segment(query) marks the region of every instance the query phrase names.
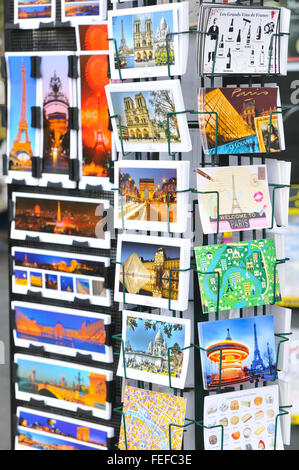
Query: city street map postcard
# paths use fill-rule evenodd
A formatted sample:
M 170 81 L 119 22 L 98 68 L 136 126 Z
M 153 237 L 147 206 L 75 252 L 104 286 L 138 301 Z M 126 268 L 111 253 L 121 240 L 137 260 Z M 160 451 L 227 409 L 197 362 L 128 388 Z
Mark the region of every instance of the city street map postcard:
M 177 388 L 184 388 L 189 360 L 189 349 L 184 349 L 190 347 L 191 329 L 191 323 L 189 319 L 182 319 L 174 317 L 156 315 L 131 311 L 122 311 L 122 338 L 124 348 L 121 349 L 117 374 L 125 377 Z
M 273 238 L 224 244 L 195 247 L 195 253 L 201 297 L 203 312 L 208 313 L 216 312 L 218 303 L 220 311 L 272 304 L 281 300 L 279 278 L 276 263 L 276 252 Z
M 54 22 L 56 18 L 56 0 L 14 0 L 14 23 L 19 24 L 21 28 L 29 29 L 38 28 L 41 23 L 45 23 Z
M 110 294 L 110 290 L 105 287 L 106 268 L 111 264 L 109 258 L 90 255 L 43 250 L 21 247 L 13 247 L 11 251 L 13 259 L 13 267 L 12 286 L 13 292 L 26 295 L 30 292 L 39 292 L 43 297 L 55 299 L 60 299 L 72 302 L 77 299 L 89 299 L 90 303 L 98 305 L 110 306 L 111 301 Z
M 274 86 L 261 88 L 235 88 L 231 87 L 223 88 L 200 88 L 198 96 L 198 110 L 203 113 L 199 115 L 199 122 L 204 152 L 208 154 L 235 154 L 272 153 L 279 152 L 285 149 L 284 132 L 280 100 L 279 88 Z
M 90 411 L 94 417 L 110 420 L 111 414 L 111 404 L 109 401 L 109 383 L 113 378 L 113 372 L 92 367 L 71 363 L 27 355 L 19 354 L 15 354 L 14 359 L 17 370 L 17 377 L 15 385 L 16 394 L 16 398 L 20 400 L 28 401 L 32 398 L 43 402 L 48 406 L 52 406 L 75 412 L 79 409 Z
M 71 22 L 72 26 L 82 24 L 88 24 L 94 22 L 99 22 L 105 20 L 107 16 L 107 0 L 96 0 L 90 1 L 65 0 L 61 0 L 61 14 L 62 22 Z
M 261 316 L 248 317 L 198 323 L 199 343 L 201 350 L 201 358 L 204 388 L 209 390 L 242 384 L 251 384 L 260 382 L 277 380 L 276 365 L 277 358 L 274 331 L 274 321 L 272 315 L 259 315 Z
M 17 431 L 14 450 L 68 450 L 72 451 L 77 450 L 109 450 L 109 442 L 114 435 L 114 428 L 54 414 L 26 408 L 22 407 L 18 407 L 16 411 L 17 419 Z
M 192 147 L 186 114 L 180 112 L 185 110 L 180 82 L 179 80 L 159 80 L 134 83 L 110 84 L 105 87 L 113 131 L 118 152 L 170 152 L 189 152 Z
M 272 220 L 272 209 L 270 200 L 266 165 L 244 165 L 246 166 L 211 167 L 199 168 L 197 171 L 197 189 L 200 193 L 198 196 L 198 205 L 203 231 L 206 234 L 217 232 L 217 218 L 218 220 L 218 232 L 230 232 L 244 230 L 251 230 L 271 227 Z M 217 201 L 219 195 L 219 208 Z
M 183 427 L 185 419 L 186 407 L 186 399 L 184 398 L 148 390 L 139 389 L 127 385 L 124 394 L 123 409 L 123 413 L 125 421 L 127 446 L 126 445 L 123 421 L 121 423 L 119 442 L 119 450 L 181 450 L 183 437 Z
M 85 189 L 86 185 L 100 185 L 105 189 L 111 189 L 111 184 L 109 178 L 109 166 L 112 160 L 116 160 L 116 153 L 111 130 L 109 124 L 109 113 L 107 100 L 105 90 L 105 86 L 110 83 L 109 74 L 109 66 L 108 51 L 94 52 L 81 51 L 79 57 L 79 63 L 80 77 L 78 81 L 78 100 L 80 104 L 79 135 L 79 149 L 80 171 L 80 189 Z M 85 38 L 85 43 L 89 47 L 95 47 L 100 46 L 102 42 L 108 42 L 103 35 L 95 36 L 100 38 L 97 44 L 94 38 L 94 35 L 86 33 Z M 97 26 L 89 26 L 90 29 Z
M 180 35 L 176 34 L 170 34 L 179 31 L 178 4 L 167 4 L 147 7 L 132 8 L 128 9 L 114 10 L 108 12 L 108 24 L 109 38 L 114 38 L 117 42 L 109 41 L 111 75 L 113 80 L 119 78 L 119 68 L 120 66 L 122 78 L 133 78 L 155 76 L 168 76 L 168 61 L 170 66 L 170 71 L 172 75 L 178 75 L 182 74 L 179 49 Z M 184 52 L 188 55 L 188 49 Z M 187 6 L 187 1 L 183 3 Z
M 49 242 L 69 245 L 77 243 L 88 243 L 88 246 L 98 248 L 110 248 L 110 232 L 106 231 L 107 218 L 106 213 L 110 206 L 109 200 L 94 199 L 31 193 L 13 192 L 12 197 L 14 204 L 14 216 L 11 225 L 11 238 L 25 240 L 27 235 L 37 237 L 43 242 Z
M 114 296 L 115 301 L 119 302 L 184 311 L 188 308 L 190 269 L 190 239 L 172 238 L 149 236 L 120 234 L 118 238 Z
M 15 327 L 13 332 L 14 338 L 14 344 L 19 347 L 28 348 L 32 345 L 36 347 L 41 347 L 47 352 L 55 353 L 76 358 L 77 354 L 91 356 L 93 360 L 101 362 L 112 362 L 113 360 L 111 343 L 110 330 L 111 319 L 110 315 L 79 310 L 55 307 L 41 304 L 29 303 L 16 301 L 11 303 L 11 308 Z
M 238 391 L 205 396 L 204 401 L 204 442 L 205 450 L 242 450 L 246 451 L 253 450 L 283 450 L 283 445 L 281 425 L 281 420 L 276 418 L 280 414 L 279 403 L 279 385 L 269 385 L 271 386 L 260 387 L 243 390 Z
M 41 94 L 39 84 L 39 80 L 31 76 L 31 53 L 15 54 L 11 53 L 6 54 L 7 74 L 7 104 L 8 114 L 7 137 L 8 175 L 6 180 L 9 184 L 13 180 L 25 180 L 27 184 L 33 185 L 37 185 L 38 180 L 32 176 L 32 157 L 41 155 L 41 130 L 31 127 L 31 108 L 38 106 Z
M 116 228 L 178 232 L 182 233 L 187 230 L 189 192 L 183 192 L 189 188 L 189 162 L 161 161 L 134 161 L 123 160 L 115 162 L 114 168 L 115 172 L 114 186 L 120 190 L 114 190 L 114 222 Z
M 70 111 L 75 105 L 75 85 L 74 81 L 69 74 L 69 56 L 74 54 L 74 52 L 67 53 L 65 52 L 43 52 L 41 59 L 42 106 L 42 138 L 43 142 L 42 149 L 43 162 L 42 177 L 39 182 L 39 186 L 47 186 L 48 182 L 55 183 L 63 182 L 63 187 L 75 187 L 77 184 L 69 179 L 69 175 L 70 159 L 77 157 L 77 134 L 76 130 L 72 129 L 71 122 Z

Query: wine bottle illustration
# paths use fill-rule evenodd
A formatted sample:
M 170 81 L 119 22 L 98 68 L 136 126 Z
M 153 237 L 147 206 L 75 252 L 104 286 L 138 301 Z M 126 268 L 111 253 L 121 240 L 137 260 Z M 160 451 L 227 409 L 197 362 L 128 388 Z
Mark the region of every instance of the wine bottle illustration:
M 254 49 L 251 50 L 250 61 L 250 65 L 254 65 L 255 61 L 255 56 Z
M 230 47 L 227 55 L 226 68 L 226 69 L 230 69 L 231 67 L 231 50 Z
M 219 57 L 223 57 L 224 55 L 224 35 L 222 34 L 218 49 L 218 55 Z
M 241 45 L 241 29 L 239 29 L 236 41 L 236 50 L 238 50 L 239 52 Z
M 232 18 L 228 33 L 228 41 L 232 41 L 233 39 L 234 26 L 233 24 L 234 20 Z
M 256 34 L 256 39 L 257 41 L 261 40 L 261 32 L 262 34 L 261 21 L 257 29 Z
M 248 31 L 246 41 L 246 45 L 249 46 L 250 46 L 251 38 L 251 26 L 250 24 Z
M 260 65 L 263 66 L 264 66 L 265 62 L 265 55 L 264 50 L 264 46 L 263 44 L 261 49 L 260 56 Z

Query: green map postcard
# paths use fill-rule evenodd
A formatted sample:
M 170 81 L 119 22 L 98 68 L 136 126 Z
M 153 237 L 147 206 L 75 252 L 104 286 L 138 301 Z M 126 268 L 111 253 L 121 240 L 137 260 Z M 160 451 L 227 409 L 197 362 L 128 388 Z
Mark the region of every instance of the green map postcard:
M 203 313 L 217 312 L 217 303 L 220 311 L 270 304 L 281 300 L 280 287 L 276 265 L 276 255 L 274 242 L 272 238 L 224 244 L 195 247 L 195 253 L 202 304 Z

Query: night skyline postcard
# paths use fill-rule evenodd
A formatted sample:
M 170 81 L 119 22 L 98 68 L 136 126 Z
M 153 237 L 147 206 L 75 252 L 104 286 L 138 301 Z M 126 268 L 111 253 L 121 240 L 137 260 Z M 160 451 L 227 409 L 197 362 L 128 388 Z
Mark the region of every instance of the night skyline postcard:
M 52 4 L 53 0 L 17 0 L 18 10 L 18 17 L 20 20 L 29 19 L 50 18 L 52 15 Z
M 41 63 L 42 75 L 43 113 L 43 162 L 44 172 L 49 173 L 58 173 L 67 174 L 70 155 L 70 151 L 71 142 L 69 126 L 69 108 L 71 105 L 71 96 L 72 92 L 68 75 L 69 66 L 67 55 L 44 55 Z
M 17 379 L 18 391 L 30 394 L 39 395 L 55 399 L 97 408 L 105 411 L 106 405 L 106 394 L 107 390 L 106 381 L 106 376 L 95 372 L 95 368 L 92 372 L 79 366 L 75 367 L 71 367 L 66 363 L 51 362 L 46 360 L 42 362 L 35 360 L 29 356 L 25 358 L 17 357 Z
M 100 12 L 100 0 L 87 2 L 89 1 L 83 1 L 65 0 L 65 16 L 67 17 L 86 16 L 99 16 Z
M 71 442 L 65 439 L 60 439 L 55 437 L 52 433 L 48 435 L 41 434 L 37 432 L 24 430 L 18 427 L 18 445 L 23 446 L 34 448 L 40 451 L 41 450 L 71 451 L 98 450 L 93 447 L 81 444 L 78 442 Z
M 273 316 L 269 315 L 264 315 L 260 316 L 198 323 L 199 340 L 199 344 L 201 348 L 201 358 L 203 370 L 204 389 L 214 389 L 220 386 L 224 387 L 228 385 L 255 383 L 261 381 L 272 381 L 276 379 L 276 353 Z M 222 367 L 220 371 L 220 358 L 222 362 Z M 221 371 L 221 384 L 220 381 L 220 373 Z
M 59 442 L 53 442 L 54 446 L 57 444 L 61 447 L 61 438 L 69 438 L 79 441 L 76 443 L 66 441 L 67 446 L 71 445 L 75 446 L 81 442 L 86 445 L 89 444 L 100 446 L 107 449 L 107 443 L 108 435 L 107 431 L 94 428 L 91 424 L 83 422 L 78 422 L 69 421 L 65 418 L 51 415 L 44 415 L 28 411 L 22 410 L 18 414 L 18 422 L 19 426 L 18 433 L 18 438 L 19 444 L 36 447 L 35 440 L 24 441 L 21 437 L 26 429 L 27 433 L 29 427 L 30 431 L 40 431 L 51 434 L 50 440 L 54 439 L 54 440 Z M 83 450 L 86 450 L 85 445 Z
M 9 115 L 9 138 L 8 142 L 9 154 L 9 170 L 16 171 L 31 171 L 32 165 L 31 158 L 37 154 L 36 141 L 37 130 L 31 127 L 31 108 L 37 105 L 36 99 L 37 89 L 37 79 L 31 77 L 31 57 L 27 56 L 8 56 L 9 80 L 9 106 L 10 110 Z

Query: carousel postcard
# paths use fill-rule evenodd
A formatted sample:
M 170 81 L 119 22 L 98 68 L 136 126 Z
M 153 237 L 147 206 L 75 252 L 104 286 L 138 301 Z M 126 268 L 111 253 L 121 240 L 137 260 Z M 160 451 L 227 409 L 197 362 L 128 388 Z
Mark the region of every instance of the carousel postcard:
M 70 411 L 76 412 L 79 408 L 86 411 L 90 411 L 94 417 L 110 420 L 111 416 L 112 405 L 109 401 L 109 384 L 113 379 L 113 372 L 110 371 L 68 362 L 33 356 L 20 354 L 14 354 L 14 360 L 17 370 L 15 387 L 16 399 L 29 402 L 31 398 L 44 402 L 47 406 L 51 406 Z
M 32 176 L 32 157 L 41 155 L 41 130 L 31 126 L 31 108 L 39 106 L 41 97 L 40 80 L 32 77 L 32 64 L 31 57 L 32 53 L 12 53 L 6 54 L 7 72 L 7 104 L 8 114 L 7 137 L 7 147 L 8 167 L 7 169 L 8 175 L 6 179 L 9 184 L 14 180 L 24 180 L 27 184 L 34 185 L 38 185 L 38 179 Z
M 105 90 L 105 86 L 110 84 L 108 50 L 94 52 L 90 51 L 79 52 L 79 59 L 78 101 L 80 106 L 79 129 L 79 149 L 80 171 L 80 180 L 79 185 L 80 189 L 85 189 L 86 185 L 100 185 L 107 190 L 111 189 L 112 184 L 109 178 L 109 170 L 111 162 L 116 159 L 116 148 L 112 138 L 112 134 L 109 123 L 109 110 Z M 85 43 L 88 42 L 88 47 L 92 46 L 96 47 L 107 41 L 99 35 L 95 35 L 99 42 L 95 44 L 94 35 L 91 35 L 89 39 L 85 39 Z M 96 27 L 96 25 L 88 28 Z
M 110 344 L 109 329 L 107 331 L 107 326 L 111 324 L 111 319 L 110 315 L 79 310 L 56 307 L 52 307 L 47 305 L 13 301 L 11 307 L 15 326 L 14 333 L 14 344 L 19 347 L 28 348 L 32 345 L 43 348 L 47 352 L 57 353 L 66 356 L 76 357 L 77 354 L 90 356 L 97 362 L 113 362 L 112 347 L 106 344 Z
M 253 317 L 233 318 L 233 319 L 204 322 L 198 323 L 199 344 L 201 348 L 201 357 L 204 387 L 206 390 L 210 390 L 243 384 L 251 384 L 260 382 L 276 380 L 277 373 L 276 366 L 277 358 L 274 331 L 274 320 L 272 315 L 259 315 Z
M 264 239 L 195 247 L 195 253 L 203 312 L 208 313 L 256 306 L 273 304 L 281 300 L 279 276 L 279 271 L 277 266 L 276 251 L 273 238 Z
M 260 88 L 255 87 L 247 88 L 230 87 L 224 88 L 200 88 L 198 96 L 198 111 L 204 114 L 199 115 L 199 123 L 203 148 L 205 153 L 213 155 L 218 154 L 241 154 L 264 153 L 276 153 L 285 149 L 284 129 L 282 115 L 280 110 L 281 106 L 279 88 L 275 86 Z
M 88 24 L 92 22 L 98 23 L 97 22 L 105 20 L 107 16 L 107 0 L 95 0 L 91 1 L 73 0 L 61 0 L 61 13 L 62 21 L 65 22 L 71 21 L 72 26 L 82 24 Z
M 109 258 L 82 254 L 75 254 L 21 247 L 13 247 L 11 252 L 13 259 L 13 274 L 12 278 L 13 292 L 26 295 L 29 291 L 41 293 L 44 298 L 60 299 L 72 302 L 76 299 L 87 299 L 93 304 L 97 305 L 110 306 L 110 290 L 105 288 L 105 281 L 106 269 L 110 264 Z
M 15 439 L 15 450 L 80 450 L 109 450 L 109 442 L 114 436 L 114 428 L 101 425 L 50 413 L 23 407 L 17 407 L 16 413 L 17 417 L 17 433 Z
M 122 160 L 116 162 L 114 166 L 114 186 L 120 190 L 114 190 L 114 223 L 116 228 L 179 232 L 181 233 L 187 230 L 189 192 L 185 191 L 189 188 L 189 162 L 185 161 L 136 161 Z
M 28 29 L 38 28 L 41 23 L 47 23 L 55 21 L 56 17 L 56 0 L 14 0 L 14 23 L 19 24 L 21 28 Z
M 48 182 L 53 183 L 63 183 L 63 187 L 73 188 L 77 184 L 69 179 L 70 158 L 76 158 L 77 152 L 77 131 L 71 128 L 70 110 L 74 107 L 76 102 L 75 93 L 75 81 L 69 75 L 69 56 L 75 54 L 72 52 L 43 52 L 41 59 L 42 104 L 42 154 L 43 160 L 42 176 L 39 182 L 39 186 L 47 186 Z
M 267 169 L 266 165 L 246 165 L 242 166 L 212 167 L 198 168 L 197 173 L 198 207 L 204 234 L 216 233 L 218 224 L 218 232 L 230 232 L 244 230 L 252 230 L 266 228 L 270 227 L 272 222 L 272 211 L 267 178 Z
M 117 374 L 129 378 L 141 380 L 162 385 L 169 386 L 176 388 L 184 388 L 187 372 L 190 349 L 184 349 L 190 347 L 191 331 L 191 323 L 189 319 L 183 319 L 174 317 L 157 315 L 130 311 L 122 311 L 122 339 L 124 348 L 121 349 Z
M 136 83 L 110 84 L 105 87 L 114 135 L 118 152 L 188 152 L 192 148 L 186 113 L 179 114 L 185 109 L 181 87 L 179 80 L 161 80 L 157 81 L 148 81 Z
M 118 236 L 114 297 L 114 301 L 177 310 L 186 310 L 188 306 L 190 269 L 190 239 L 176 238 L 163 238 L 156 236 L 128 235 L 123 234 Z
M 119 440 L 119 450 L 161 450 L 165 451 L 172 450 L 181 450 L 183 437 L 183 428 L 185 420 L 186 408 L 187 402 L 185 398 L 149 390 L 140 389 L 126 385 L 124 394 L 123 409 L 126 431 L 125 436 L 124 424 L 122 419 Z
M 82 243 L 87 242 L 89 247 L 100 248 L 110 248 L 110 232 L 105 230 L 107 222 L 106 211 L 110 208 L 109 200 L 93 199 L 87 198 L 44 194 L 13 192 L 11 197 L 14 204 L 14 216 L 11 225 L 11 238 L 25 240 L 28 235 L 39 237 L 40 241 L 50 243 L 71 245 L 77 242 Z

